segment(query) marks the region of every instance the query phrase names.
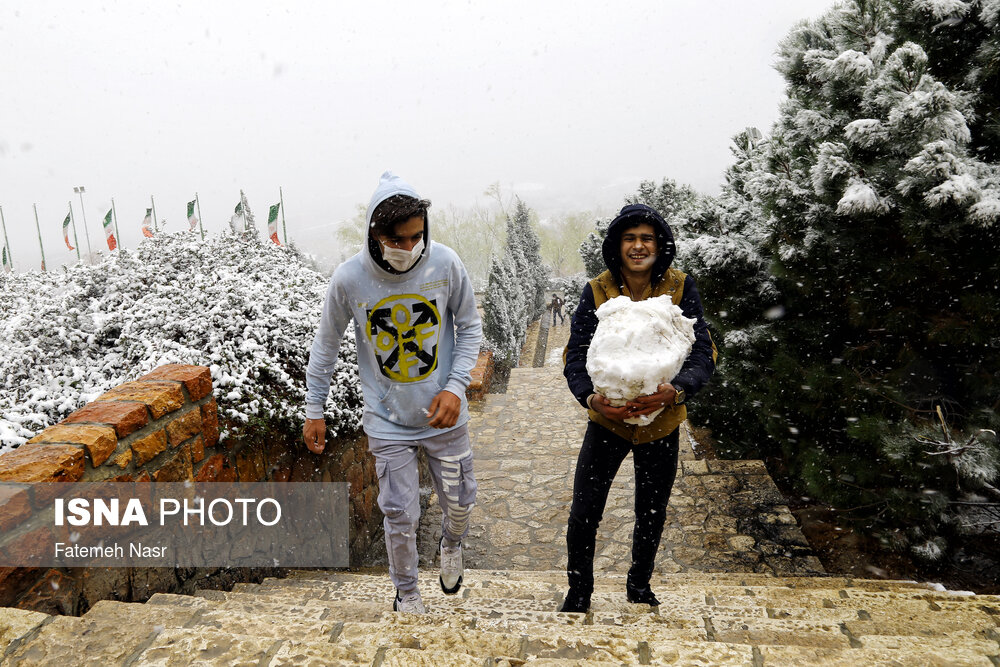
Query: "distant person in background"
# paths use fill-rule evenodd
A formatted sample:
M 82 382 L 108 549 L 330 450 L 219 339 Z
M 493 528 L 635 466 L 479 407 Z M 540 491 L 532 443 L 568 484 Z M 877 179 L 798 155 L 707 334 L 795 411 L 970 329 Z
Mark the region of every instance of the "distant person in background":
M 593 564 L 597 529 L 604 511 L 610 487 L 621 464 L 630 450 L 633 454 L 635 477 L 635 520 L 632 542 L 632 564 L 627 576 L 626 592 L 629 603 L 660 604 L 649 586 L 665 520 L 666 509 L 677 468 L 680 425 L 686 418 L 685 401 L 702 388 L 714 371 L 716 352 L 704 316 L 694 279 L 670 267 L 675 255 L 674 239 L 668 225 L 654 209 L 644 205 L 629 205 L 611 222 L 601 250 L 607 269 L 585 286 L 572 321 L 563 370 L 571 391 L 582 406 L 588 409 L 589 421 L 577 462 L 567 536 L 569 590 L 559 611 L 587 612 L 594 586 Z M 636 302 L 666 294 L 687 318 L 694 318 L 695 343 L 684 365 L 674 378 L 665 378 L 655 394 L 637 397 L 622 407 L 613 407 L 606 397 L 596 393 L 586 367 L 588 349 L 597 327 L 596 308 L 607 300 L 624 295 Z M 628 424 L 623 420 L 653 413 L 660 408 L 666 408 L 646 426 Z
M 307 366 L 306 420 L 302 435 L 309 450 L 319 455 L 326 448 L 324 408 L 344 331 L 353 318 L 359 371 L 364 395 L 363 427 L 376 462 L 379 490 L 378 503 L 383 515 L 390 576 L 396 588 L 393 610 L 424 614 L 425 608 L 417 586 L 418 560 L 416 537 L 420 513 L 417 449 L 424 449 L 443 514 L 439 582 L 445 594 L 455 594 L 461 586 L 464 569 L 462 548 L 477 490 L 467 424 L 469 416 L 465 394 L 479 353 L 482 329 L 469 276 L 457 254 L 445 245 L 429 241 L 427 210 L 431 202 L 421 199 L 410 185 L 390 172 L 384 173 L 367 209 L 368 239 L 361 251 L 336 268 L 332 277 Z
M 562 310 L 564 303 L 563 299 L 556 293 L 554 293 L 551 302 L 549 306 L 552 311 L 552 326 L 556 326 L 556 317 L 558 316 L 561 325 L 565 322 Z

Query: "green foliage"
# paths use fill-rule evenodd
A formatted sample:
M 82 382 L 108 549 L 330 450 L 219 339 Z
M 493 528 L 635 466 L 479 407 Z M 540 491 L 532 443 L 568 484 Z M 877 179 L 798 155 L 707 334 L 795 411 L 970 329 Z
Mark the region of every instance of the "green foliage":
M 687 238 L 678 241 L 678 263 L 696 276 L 710 324 L 721 334 L 722 361 L 698 408 L 730 453 L 781 457 L 803 492 L 851 511 L 866 526 L 899 528 L 891 542 L 929 560 L 945 555 L 949 539 L 965 524 L 959 502 L 994 485 L 1000 473 L 996 441 L 986 431 L 1000 409 L 1000 345 L 997 337 L 1000 302 L 1000 267 L 992 249 L 1000 246 L 1000 185 L 995 3 L 952 3 L 944 17 L 945 4 L 859 0 L 842 3 L 818 20 L 797 27 L 780 46 L 777 67 L 786 78 L 788 97 L 766 142 L 744 133 L 735 138 L 734 161 L 721 196 L 692 205 Z

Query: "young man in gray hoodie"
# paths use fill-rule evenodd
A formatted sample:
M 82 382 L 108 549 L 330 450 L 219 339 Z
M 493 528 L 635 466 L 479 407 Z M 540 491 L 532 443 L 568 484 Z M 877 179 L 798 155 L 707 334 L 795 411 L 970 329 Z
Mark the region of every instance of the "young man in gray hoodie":
M 432 479 L 443 511 L 440 584 L 446 595 L 458 592 L 463 575 L 462 539 L 466 536 L 477 490 L 467 425 L 469 417 L 465 394 L 480 348 L 482 329 L 469 276 L 457 254 L 448 247 L 429 240 L 427 210 L 431 202 L 421 199 L 410 185 L 390 172 L 383 174 L 367 209 L 367 243 L 362 250 L 339 266 L 333 273 L 307 367 L 306 423 L 302 432 L 307 448 L 320 454 L 326 445 L 324 409 L 344 330 L 353 319 L 364 402 L 363 427 L 375 458 L 379 485 L 378 504 L 383 513 L 390 576 L 397 590 L 393 609 L 413 613 L 425 613 L 417 584 L 418 558 L 416 540 L 420 509 L 417 449 L 422 446 L 428 459 Z

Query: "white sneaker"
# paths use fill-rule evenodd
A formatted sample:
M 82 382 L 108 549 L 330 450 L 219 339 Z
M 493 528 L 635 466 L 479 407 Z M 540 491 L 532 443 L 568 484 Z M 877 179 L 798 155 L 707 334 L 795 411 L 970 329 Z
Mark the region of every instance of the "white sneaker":
M 400 592 L 397 590 L 395 599 L 393 605 L 393 610 L 396 611 L 408 613 L 422 614 L 426 613 L 426 609 L 422 601 L 419 591 L 416 590 L 405 593 L 400 598 Z
M 453 547 L 444 546 L 443 537 L 439 544 L 440 554 L 440 572 L 439 581 L 443 592 L 448 595 L 456 594 L 461 587 L 463 579 L 464 567 L 462 547 L 461 543 Z

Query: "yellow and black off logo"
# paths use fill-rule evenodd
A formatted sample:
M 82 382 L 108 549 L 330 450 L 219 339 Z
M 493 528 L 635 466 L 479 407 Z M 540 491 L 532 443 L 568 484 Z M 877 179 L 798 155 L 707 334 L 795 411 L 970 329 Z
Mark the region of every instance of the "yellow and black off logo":
M 441 317 L 435 301 L 431 301 L 419 295 L 407 294 L 387 297 L 367 311 L 367 335 L 374 348 L 381 371 L 384 375 L 397 382 L 412 382 L 424 379 L 430 375 L 437 366 L 438 335 L 441 323 Z

